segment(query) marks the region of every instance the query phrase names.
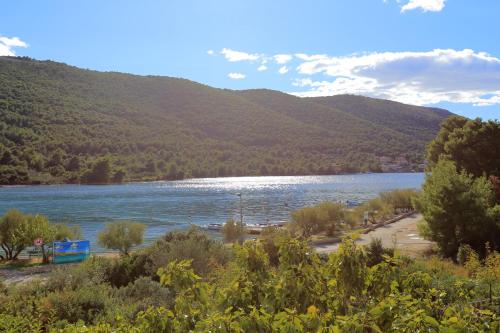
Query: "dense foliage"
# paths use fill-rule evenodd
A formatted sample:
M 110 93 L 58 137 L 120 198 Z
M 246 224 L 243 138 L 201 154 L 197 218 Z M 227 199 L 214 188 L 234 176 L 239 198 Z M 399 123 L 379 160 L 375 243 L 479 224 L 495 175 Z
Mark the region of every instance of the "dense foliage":
M 104 183 L 131 180 L 179 179 L 190 177 L 209 177 L 261 175 L 332 174 L 340 172 L 380 171 L 380 157 L 402 157 L 410 163 L 404 167 L 410 171 L 422 163 L 425 144 L 436 134 L 440 122 L 450 114 L 443 110 L 405 106 L 399 103 L 372 100 L 377 106 L 378 119 L 365 116 L 372 112 L 365 98 L 349 96 L 350 106 L 339 109 L 318 102 L 272 91 L 255 90 L 240 92 L 216 89 L 185 80 L 163 77 L 145 77 L 116 73 L 99 73 L 49 61 L 37 61 L 25 58 L 0 57 L 0 184 L 75 182 L 90 183 Z M 393 118 L 400 108 L 404 117 Z M 398 121 L 383 122 L 390 119 Z
M 458 117 L 452 117 L 445 121 L 435 140 L 429 145 L 428 154 L 430 166 L 418 205 L 425 218 L 426 226 L 422 228 L 426 234 L 427 238 L 437 242 L 442 253 L 446 256 L 455 258 L 461 246 L 467 245 L 483 256 L 487 253 L 485 249 L 489 246 L 496 250 L 500 249 L 500 198 L 498 190 L 498 178 L 500 174 L 500 149 L 498 143 L 500 139 L 500 123 L 493 121 L 469 120 Z
M 129 265 L 130 256 L 114 260 L 94 258 L 80 265 L 62 267 L 43 282 L 31 282 L 3 288 L 0 294 L 0 330 L 11 332 L 220 332 L 496 332 L 499 328 L 498 308 L 493 305 L 474 306 L 474 300 L 488 299 L 490 292 L 498 293 L 500 285 L 500 256 L 492 252 L 483 263 L 469 250 L 464 268 L 437 259 L 417 260 L 406 258 L 380 248 L 376 243 L 367 252 L 350 238 L 345 238 L 337 252 L 321 258 L 305 243 L 288 237 L 279 242 L 277 264 L 272 266 L 264 243 L 258 239 L 225 249 L 233 259 L 222 261 L 206 270 L 195 269 L 195 259 L 182 254 L 171 256 L 154 274 L 143 271 L 125 284 L 115 285 L 112 281 L 123 274 L 113 266 Z M 187 233 L 168 234 L 164 240 L 169 246 L 183 239 L 200 239 L 201 233 L 192 230 Z M 205 261 L 211 259 L 208 253 Z

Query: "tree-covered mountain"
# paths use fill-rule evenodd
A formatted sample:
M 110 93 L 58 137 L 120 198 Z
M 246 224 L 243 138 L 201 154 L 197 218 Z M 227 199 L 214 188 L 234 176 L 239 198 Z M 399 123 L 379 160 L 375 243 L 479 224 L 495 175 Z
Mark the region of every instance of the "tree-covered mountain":
M 425 146 L 437 133 L 441 121 L 451 114 L 446 110 L 413 106 L 356 96 L 342 96 L 305 99 L 270 90 L 233 91 L 214 88 L 183 79 L 154 76 L 143 76 L 86 70 L 54 62 L 15 57 L 0 57 L 0 184 L 75 182 L 97 183 L 129 180 L 180 179 L 180 178 L 255 175 L 330 174 L 357 171 L 380 171 L 383 162 L 402 161 L 404 170 L 417 169 L 424 157 Z

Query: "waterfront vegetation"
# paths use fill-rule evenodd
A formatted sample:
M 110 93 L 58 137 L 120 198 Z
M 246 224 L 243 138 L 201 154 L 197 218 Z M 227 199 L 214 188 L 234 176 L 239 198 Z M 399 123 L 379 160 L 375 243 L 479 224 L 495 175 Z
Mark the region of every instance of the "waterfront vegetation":
M 398 190 L 384 193 L 354 210 L 337 203 L 324 203 L 298 210 L 292 214 L 292 222 L 287 228 L 269 227 L 255 240 L 244 241 L 240 222 L 229 221 L 223 231 L 227 243 L 215 240 L 196 227 L 183 232 L 169 232 L 147 247 L 130 252 L 132 244 L 139 244 L 143 228 L 130 222 L 118 222 L 109 225 L 101 234 L 110 248 L 121 249 L 121 256 L 112 258 L 95 256 L 80 264 L 59 266 L 43 279 L 3 286 L 0 295 L 0 331 L 17 332 L 314 332 L 494 332 L 500 329 L 499 307 L 496 296 L 500 291 L 500 254 L 487 245 L 478 253 L 468 244 L 461 244 L 457 256 L 445 260 L 448 253 L 430 257 L 409 258 L 403 255 L 395 248 L 384 248 L 378 239 L 365 247 L 355 244 L 356 236 L 348 233 L 362 225 L 364 212 L 376 208 L 373 214 L 380 218 L 387 218 L 412 209 L 412 203 L 423 195 L 411 190 Z M 346 235 L 337 251 L 328 255 L 317 254 L 309 244 L 310 236 L 322 235 Z M 18 214 L 28 222 L 32 217 L 13 211 L 6 215 Z
M 498 296 L 500 292 L 500 258 L 499 251 L 500 207 L 499 174 L 495 162 L 499 155 L 478 154 L 459 146 L 465 141 L 481 137 L 480 144 L 485 149 L 497 149 L 488 139 L 495 138 L 499 129 L 498 123 L 474 121 L 452 118 L 447 121 L 428 151 L 429 167 L 422 191 L 400 190 L 384 193 L 354 209 L 338 203 L 327 202 L 293 211 L 290 225 L 286 228 L 268 227 L 254 240 L 243 240 L 241 222 L 229 221 L 223 229 L 226 243 L 213 239 L 197 228 L 168 233 L 146 248 L 130 251 L 132 245 L 140 243 L 143 228 L 124 222 L 112 224 L 102 234 L 101 241 L 110 248 L 121 249 L 122 255 L 112 258 L 95 256 L 80 264 L 59 266 L 43 279 L 35 279 L 17 284 L 3 284 L 0 289 L 0 332 L 152 332 L 434 332 L 498 332 L 500 328 Z M 384 248 L 378 239 L 364 247 L 355 242 L 356 234 L 351 233 L 363 224 L 367 211 L 370 224 L 413 209 L 419 210 L 424 218 L 419 227 L 423 235 L 437 244 L 437 253 L 409 258 L 395 248 Z M 13 260 L 37 235 L 37 230 L 46 230 L 52 239 L 59 239 L 55 229 L 43 216 L 33 216 L 11 211 L 0 220 L 0 239 L 6 258 Z M 310 245 L 311 238 L 318 235 L 343 237 L 338 250 L 327 255 L 317 253 Z

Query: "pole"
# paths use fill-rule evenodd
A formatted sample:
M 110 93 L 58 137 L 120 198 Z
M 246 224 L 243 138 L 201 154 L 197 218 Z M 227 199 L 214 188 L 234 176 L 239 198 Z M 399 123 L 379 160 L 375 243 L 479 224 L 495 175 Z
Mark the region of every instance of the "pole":
M 243 224 L 243 217 L 242 202 L 242 194 L 240 193 L 236 194 L 239 196 L 240 200 L 240 223 Z

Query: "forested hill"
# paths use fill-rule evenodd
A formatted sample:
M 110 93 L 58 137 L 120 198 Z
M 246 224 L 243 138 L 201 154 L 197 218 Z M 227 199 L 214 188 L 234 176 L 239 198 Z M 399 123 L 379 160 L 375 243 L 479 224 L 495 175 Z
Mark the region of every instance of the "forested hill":
M 381 171 L 386 163 L 402 170 L 417 170 L 423 159 L 425 146 L 437 133 L 440 122 L 451 114 L 445 110 L 419 107 L 356 96 L 342 96 L 305 99 L 270 90 L 237 91 L 217 89 L 183 79 L 153 76 L 139 76 L 119 73 L 90 71 L 50 61 L 38 61 L 26 58 L 0 57 L 0 184 L 75 182 L 97 183 L 130 180 L 176 179 L 192 177 L 263 175 L 329 174 L 358 171 Z

